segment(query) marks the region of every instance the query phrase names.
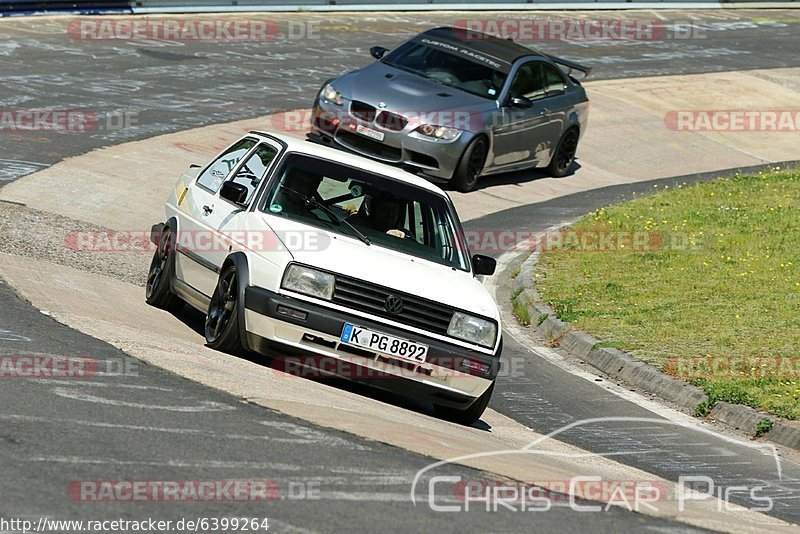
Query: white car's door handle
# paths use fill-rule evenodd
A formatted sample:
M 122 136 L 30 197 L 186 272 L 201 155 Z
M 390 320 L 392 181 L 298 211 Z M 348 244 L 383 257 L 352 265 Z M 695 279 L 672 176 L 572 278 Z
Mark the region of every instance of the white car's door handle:
M 203 208 L 204 214 L 207 215 L 211 214 L 213 211 L 213 207 L 209 207 L 208 205 L 204 205 Z

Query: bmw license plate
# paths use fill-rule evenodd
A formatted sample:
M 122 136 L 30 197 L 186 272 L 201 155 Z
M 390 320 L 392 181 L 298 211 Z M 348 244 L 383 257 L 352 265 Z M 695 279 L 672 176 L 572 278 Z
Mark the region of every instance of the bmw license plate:
M 356 346 L 422 364 L 426 362 L 429 347 L 426 345 L 391 336 L 348 323 L 346 323 L 341 334 L 341 341 L 347 344 Z
M 376 130 L 367 127 L 362 125 L 357 125 L 356 132 L 364 136 L 375 140 L 381 142 L 384 140 L 385 134 Z

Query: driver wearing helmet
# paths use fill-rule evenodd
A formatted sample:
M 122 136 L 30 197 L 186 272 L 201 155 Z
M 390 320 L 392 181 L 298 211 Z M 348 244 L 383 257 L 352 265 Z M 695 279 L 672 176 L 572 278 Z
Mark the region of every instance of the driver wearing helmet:
M 369 211 L 368 215 L 370 225 L 377 230 L 396 237 L 403 238 L 410 237 L 407 231 L 402 228 L 404 216 L 404 203 L 392 196 L 386 195 L 372 197 L 369 204 Z

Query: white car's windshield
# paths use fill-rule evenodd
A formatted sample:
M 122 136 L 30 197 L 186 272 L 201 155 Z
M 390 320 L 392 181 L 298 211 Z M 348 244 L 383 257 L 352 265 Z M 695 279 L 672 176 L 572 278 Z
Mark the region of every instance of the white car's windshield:
M 270 185 L 260 209 L 275 216 L 284 217 L 359 239 L 370 245 L 380 246 L 451 267 L 468 271 L 468 256 L 459 238 L 454 215 L 446 199 L 425 189 L 333 162 L 299 154 L 289 154 Z
M 408 42 L 394 50 L 383 59 L 382 63 L 417 74 L 429 79 L 487 99 L 497 100 L 507 77 L 502 64 L 469 49 L 448 42 L 430 38 L 422 38 Z

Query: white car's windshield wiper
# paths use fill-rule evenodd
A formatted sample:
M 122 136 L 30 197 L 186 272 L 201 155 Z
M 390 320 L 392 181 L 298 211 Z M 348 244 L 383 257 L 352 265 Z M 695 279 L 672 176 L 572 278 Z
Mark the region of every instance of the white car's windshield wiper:
M 326 213 L 337 226 L 345 225 L 354 232 L 359 239 L 367 245 L 371 245 L 370 239 L 345 219 L 340 219 L 338 215 L 328 206 L 319 202 L 316 198 L 307 196 L 282 184 L 279 186 L 288 192 L 292 193 L 302 200 L 306 207 L 313 207 Z M 320 220 L 322 220 L 316 215 L 314 215 Z

